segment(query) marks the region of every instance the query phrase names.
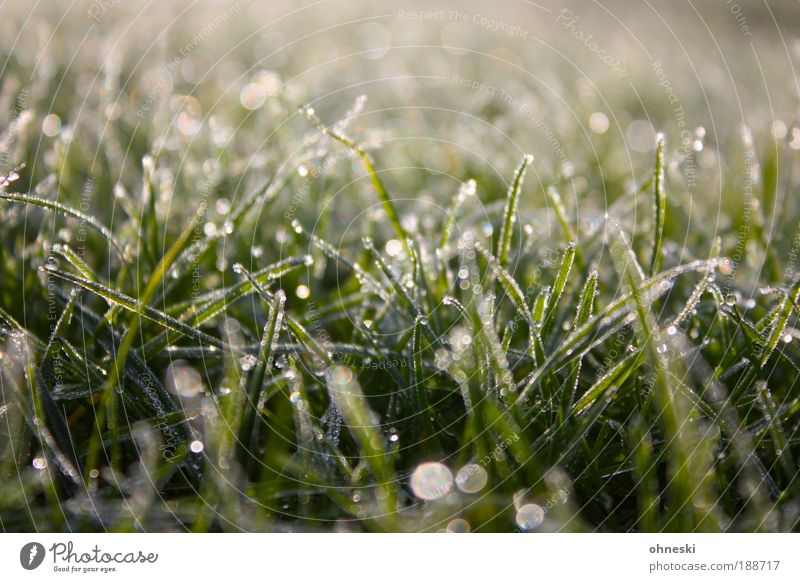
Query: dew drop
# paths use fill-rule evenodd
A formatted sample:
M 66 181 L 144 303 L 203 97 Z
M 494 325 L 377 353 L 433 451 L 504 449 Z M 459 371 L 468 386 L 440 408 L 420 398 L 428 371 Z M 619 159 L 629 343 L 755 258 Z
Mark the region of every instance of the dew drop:
M 213 237 L 217 235 L 218 231 L 216 224 L 212 222 L 207 222 L 203 228 L 204 234 L 209 237 Z
M 609 127 L 609 122 L 608 118 L 604 113 L 600 112 L 595 112 L 590 116 L 589 123 L 591 131 L 597 134 L 605 134 Z
M 516 524 L 522 529 L 528 531 L 538 527 L 544 522 L 544 511 L 541 506 L 532 503 L 530 504 L 526 504 L 519 508 L 516 515 Z
M 42 125 L 42 130 L 45 135 L 49 137 L 54 137 L 60 132 L 61 128 L 61 120 L 59 116 L 51 113 L 44 118 Z
M 416 468 L 410 479 L 410 486 L 415 496 L 426 501 L 435 500 L 443 497 L 452 491 L 453 487 L 453 477 L 451 472 L 445 465 L 435 462 L 428 462 L 420 465 Z
M 168 366 L 165 376 L 165 383 L 167 388 L 181 397 L 186 398 L 191 398 L 197 396 L 203 392 L 203 383 L 202 378 L 199 372 L 184 361 L 179 360 Z
M 472 530 L 469 522 L 461 518 L 456 518 L 449 522 L 447 526 L 447 533 L 468 533 Z
M 242 106 L 246 109 L 251 110 L 255 110 L 261 107 L 265 102 L 267 95 L 266 89 L 259 83 L 249 83 L 243 87 L 240 93 L 240 101 Z
M 254 355 L 250 354 L 245 354 L 240 360 L 240 365 L 244 371 L 248 371 L 254 368 L 258 361 Z
M 461 468 L 456 475 L 455 482 L 459 489 L 465 493 L 473 494 L 478 492 L 484 488 L 488 481 L 488 475 L 485 469 L 481 466 L 477 464 L 468 464 Z
M 396 257 L 400 255 L 403 250 L 403 246 L 402 242 L 396 239 L 392 239 L 386 243 L 385 248 L 387 254 L 392 257 Z
M 341 385 L 345 385 L 350 383 L 353 378 L 353 374 L 351 370 L 346 366 L 335 366 L 330 373 L 330 379 L 333 384 Z

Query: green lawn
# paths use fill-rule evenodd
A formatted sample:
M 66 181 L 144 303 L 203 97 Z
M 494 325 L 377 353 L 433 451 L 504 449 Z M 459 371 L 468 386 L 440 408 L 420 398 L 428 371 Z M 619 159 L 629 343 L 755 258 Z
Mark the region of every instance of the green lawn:
M 112 2 L 32 8 L 22 2 L 2 6 L 0 58 L 0 358 L 0 527 L 5 531 L 795 531 L 800 517 L 799 273 L 800 223 L 796 68 L 800 42 L 789 4 L 735 12 L 723 3 L 636 9 L 516 5 L 442 4 L 442 14 L 333 1 L 321 5 L 263 8 L 240 2 L 216 8 L 177 4 L 146 10 Z

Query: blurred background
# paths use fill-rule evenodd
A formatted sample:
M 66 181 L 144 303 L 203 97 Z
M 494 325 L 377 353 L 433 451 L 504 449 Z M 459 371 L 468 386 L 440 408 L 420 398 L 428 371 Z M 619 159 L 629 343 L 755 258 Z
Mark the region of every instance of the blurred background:
M 296 109 L 310 103 L 326 124 L 342 118 L 361 94 L 368 99 L 352 130 L 366 146 L 384 146 L 379 160 L 396 184 L 417 196 L 422 189 L 454 191 L 454 184 L 477 174 L 489 193 L 502 191 L 522 153 L 535 154 L 535 170 L 542 183 L 580 175 L 570 185 L 572 202 L 601 207 L 616 198 L 630 180 L 650 170 L 655 131 L 667 134 L 672 180 L 685 196 L 702 196 L 702 204 L 717 207 L 738 202 L 725 199 L 724 163 L 742 163 L 734 153 L 722 163 L 717 150 L 740 138 L 745 125 L 756 136 L 771 136 L 800 148 L 797 125 L 800 6 L 796 1 L 569 2 L 510 0 L 494 2 L 374 2 L 331 0 L 312 2 L 95 2 L 5 2 L 2 8 L 0 113 L 6 126 L 23 110 L 36 115 L 29 141 L 19 146 L 44 151 L 49 140 L 80 135 L 79 154 L 108 169 L 95 176 L 108 193 L 116 182 L 138 181 L 139 159 L 149 152 L 184 156 L 186 174 L 202 173 L 202 159 L 238 160 L 244 173 L 267 166 L 270 170 L 304 152 L 284 142 L 313 128 Z M 33 154 L 25 174 L 33 184 L 46 174 L 48 161 Z M 130 151 L 114 151 L 110 137 L 130 137 Z M 14 163 L 13 154 L 3 160 L 6 169 Z
M 558 189 L 580 247 L 586 239 L 608 296 L 617 283 L 598 233 L 607 211 L 620 221 L 640 256 L 649 256 L 653 236 L 652 187 L 657 133 L 665 135 L 668 202 L 664 268 L 720 254 L 734 259 L 719 266 L 727 306 L 742 305 L 766 319 L 769 303 L 752 300 L 760 286 L 791 284 L 800 252 L 800 163 L 800 1 L 692 0 L 657 2 L 530 0 L 403 2 L 320 0 L 312 2 L 40 1 L 11 0 L 0 5 L 0 173 L 9 191 L 37 194 L 95 216 L 137 256 L 135 277 L 119 269 L 101 236 L 81 250 L 81 259 L 131 295 L 142 290 L 157 259 L 146 252 L 172 242 L 202 201 L 210 204 L 201 232 L 215 243 L 188 275 L 171 271 L 181 297 L 170 306 L 180 314 L 205 290 L 222 289 L 238 278 L 234 263 L 262 264 L 314 252 L 309 277 L 290 273 L 281 283 L 289 292 L 286 311 L 340 340 L 353 334 L 333 301 L 339 292 L 336 262 L 292 235 L 294 221 L 370 264 L 360 240 L 367 235 L 396 260 L 402 249 L 357 155 L 322 135 L 318 124 L 337 128 L 370 154 L 397 207 L 404 231 L 436 243 L 458 189 L 474 191 L 457 226 L 489 243 L 497 238 L 509 183 L 524 154 L 532 154 L 514 235 L 514 276 L 523 283 L 536 279 L 537 264 L 559 256 L 564 235 L 545 192 Z M 81 243 L 87 227 L 20 204 L 3 208 L 0 305 L 42 339 L 51 334 L 46 278 L 38 272 L 54 242 Z M 580 482 L 578 499 L 591 498 L 587 520 L 617 531 L 636 528 L 636 508 L 619 453 L 596 474 L 621 482 L 605 496 L 595 481 Z M 233 320 L 253 342 L 263 329 L 254 302 L 236 307 L 220 326 L 220 334 Z M 257 493 L 284 511 L 296 482 L 257 476 Z M 76 381 L 71 428 L 89 434 L 87 391 Z M 792 399 L 796 368 L 785 365 L 768 378 L 779 396 Z M 385 375 L 360 371 L 366 393 L 377 393 L 389 384 Z M 176 375 L 169 354 L 159 354 L 157 373 L 169 386 Z M 233 230 L 231 217 L 249 201 L 264 203 L 267 209 L 247 215 Z M 400 480 L 422 460 L 413 448 L 397 465 Z M 137 237 L 144 212 L 152 212 L 151 244 Z M 607 425 L 617 431 L 626 421 L 629 409 L 623 406 Z M 723 353 L 722 340 L 708 349 L 712 369 Z M 706 479 L 705 465 L 698 465 L 691 486 Z M 97 345 L 92 345 L 104 367 L 112 360 Z M 510 504 L 513 482 L 495 504 Z M 488 507 L 476 522 L 493 519 L 497 507 Z M 796 529 L 796 499 L 786 522 Z M 338 514 L 326 505 L 317 515 L 327 519 Z M 290 437 L 264 448 L 290 448 Z M 360 293 L 361 281 L 350 280 L 349 293 Z M 251 505 L 242 504 L 241 520 L 249 520 Z M 293 418 L 291 404 L 275 417 Z M 220 366 L 209 372 L 222 387 Z M 199 385 L 200 372 L 191 368 L 191 380 Z M 459 409 L 443 401 L 447 414 Z

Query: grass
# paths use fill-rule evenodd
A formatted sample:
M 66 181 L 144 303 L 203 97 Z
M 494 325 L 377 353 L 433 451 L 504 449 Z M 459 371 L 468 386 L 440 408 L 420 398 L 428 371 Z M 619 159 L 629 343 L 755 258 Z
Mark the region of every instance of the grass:
M 91 111 L 81 111 L 51 77 L 39 79 L 24 108 L 34 120 L 2 135 L 14 166 L 0 186 L 0 523 L 4 531 L 433 531 L 469 527 L 475 531 L 797 531 L 798 514 L 800 283 L 788 255 L 800 211 L 790 200 L 796 188 L 784 169 L 797 166 L 797 154 L 785 139 L 749 129 L 708 144 L 725 173 L 720 188 L 727 200 L 746 201 L 721 208 L 727 228 L 708 228 L 716 217 L 702 190 L 714 187 L 714 171 L 704 171 L 691 203 L 680 171 L 690 162 L 669 122 L 632 165 L 620 161 L 624 143 L 571 147 L 571 173 L 551 157 L 499 150 L 493 156 L 503 178 L 474 163 L 451 179 L 429 178 L 420 164 L 401 171 L 391 168 L 394 154 L 419 159 L 414 140 L 374 141 L 369 124 L 380 125 L 388 110 L 368 110 L 362 98 L 337 120 L 338 107 L 296 100 L 285 84 L 266 101 L 274 112 L 268 138 L 237 95 L 223 95 L 212 120 L 192 112 L 198 101 L 174 88 L 150 118 L 116 105 L 135 102 L 137 92 L 108 71 L 105 87 L 90 91 Z M 62 125 L 57 135 L 42 135 L 44 117 L 57 109 Z M 22 87 L 4 83 L 5 104 L 19 102 Z M 23 79 L 27 65 L 18 61 L 4 76 Z M 76 87 L 78 73 L 58 69 L 68 87 Z

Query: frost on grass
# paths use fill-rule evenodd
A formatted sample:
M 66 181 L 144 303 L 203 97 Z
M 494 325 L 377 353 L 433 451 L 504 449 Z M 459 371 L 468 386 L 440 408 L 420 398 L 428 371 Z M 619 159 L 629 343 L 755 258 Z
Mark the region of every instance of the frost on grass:
M 791 162 L 794 138 L 748 129 L 716 144 L 697 129 L 688 154 L 677 139 L 634 133 L 635 156 L 586 99 L 573 99 L 575 120 L 547 119 L 565 147 L 561 161 L 515 126 L 514 113 L 485 106 L 472 117 L 520 136 L 526 148 L 495 147 L 488 134 L 465 132 L 458 122 L 363 97 L 329 100 L 330 81 L 264 70 L 245 76 L 229 95 L 214 88 L 236 82 L 219 71 L 193 95 L 178 77 L 157 88 L 126 61 L 105 71 L 103 84 L 82 90 L 95 72 L 81 59 L 64 69 L 62 75 L 38 77 L 34 93 L 17 86 L 31 75 L 22 59 L 10 65 L 0 101 L 13 125 L 0 134 L 6 167 L 0 180 L 0 400 L 0 522 L 5 530 L 176 530 L 559 531 L 776 531 L 797 529 L 798 307 L 799 283 L 786 259 L 797 214 L 779 168 Z M 726 197 L 750 190 L 747 235 L 737 211 L 686 197 L 682 170 L 697 157 L 701 187 L 712 191 L 720 177 L 702 169 L 711 157 L 724 161 Z M 587 119 L 603 146 L 585 142 L 578 119 Z M 201 53 L 187 56 L 180 75 L 192 79 Z M 408 137 L 421 128 L 436 127 L 431 145 Z M 152 92 L 152 111 L 126 107 Z M 719 212 L 731 232 L 712 231 Z M 93 105 L 83 109 L 69 94 L 81 94 Z M 483 162 L 470 157 L 489 148 Z

